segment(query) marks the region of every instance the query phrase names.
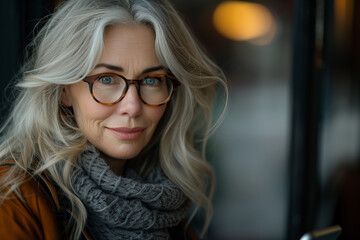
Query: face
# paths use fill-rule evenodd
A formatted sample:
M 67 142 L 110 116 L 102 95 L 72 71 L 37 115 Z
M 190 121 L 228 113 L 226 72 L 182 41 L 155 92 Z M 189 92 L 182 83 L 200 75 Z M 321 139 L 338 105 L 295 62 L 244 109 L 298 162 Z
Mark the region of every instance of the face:
M 67 86 L 62 94 L 62 103 L 73 108 L 75 119 L 79 128 L 90 143 L 91 143 L 108 159 L 128 159 L 136 157 L 140 152 L 149 142 L 154 132 L 159 121 L 164 113 L 166 106 L 153 107 L 143 104 L 134 85 L 130 85 L 126 96 L 117 104 L 110 106 L 103 105 L 96 102 L 92 97 L 90 93 L 88 84 L 82 81 L 68 86 Z M 112 25 L 107 28 L 104 34 L 104 48 L 98 63 L 89 76 L 101 73 L 117 73 L 129 79 L 139 79 L 149 74 L 163 74 L 166 72 L 159 68 L 160 64 L 155 52 L 154 43 L 155 36 L 153 30 L 144 25 Z

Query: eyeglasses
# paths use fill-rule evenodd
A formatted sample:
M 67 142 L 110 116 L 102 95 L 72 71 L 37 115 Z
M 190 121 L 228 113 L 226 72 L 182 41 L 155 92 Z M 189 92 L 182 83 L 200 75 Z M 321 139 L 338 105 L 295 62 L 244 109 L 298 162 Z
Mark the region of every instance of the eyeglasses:
M 154 107 L 163 105 L 169 101 L 174 94 L 176 87 L 181 84 L 173 77 L 165 74 L 154 74 L 148 75 L 143 78 L 138 80 L 134 79 L 128 79 L 116 73 L 103 73 L 87 77 L 82 80 L 89 84 L 90 92 L 94 100 L 99 103 L 105 105 L 113 105 L 118 103 L 125 97 L 130 85 L 132 84 L 136 85 L 139 96 L 143 103 L 149 106 L 153 106 Z

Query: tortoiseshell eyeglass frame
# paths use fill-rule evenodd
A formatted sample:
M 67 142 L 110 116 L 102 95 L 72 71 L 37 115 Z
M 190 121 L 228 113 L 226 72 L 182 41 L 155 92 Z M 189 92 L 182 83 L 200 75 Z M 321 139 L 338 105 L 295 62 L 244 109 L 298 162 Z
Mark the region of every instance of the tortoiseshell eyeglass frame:
M 82 80 L 87 83 L 88 83 L 90 92 L 93 99 L 100 104 L 108 106 L 110 106 L 114 105 L 118 103 L 125 97 L 130 85 L 132 84 L 136 85 L 137 90 L 139 97 L 144 104 L 148 106 L 155 107 L 161 106 L 165 104 L 170 101 L 180 83 L 176 78 L 170 75 L 166 74 L 151 74 L 147 75 L 141 79 L 128 79 L 121 75 L 116 73 L 101 73 L 99 74 L 98 74 L 86 77 Z M 145 102 L 141 96 L 140 91 L 140 85 L 143 80 L 150 77 L 159 77 L 163 78 L 164 77 L 171 80 L 173 87 L 172 91 L 169 95 L 169 96 L 165 101 L 161 103 L 156 105 Z M 94 82 L 102 76 L 117 76 L 121 78 L 125 81 L 126 85 L 124 90 L 122 94 L 119 99 L 114 102 L 110 103 L 105 103 L 98 100 L 95 96 L 93 92 L 93 88 Z

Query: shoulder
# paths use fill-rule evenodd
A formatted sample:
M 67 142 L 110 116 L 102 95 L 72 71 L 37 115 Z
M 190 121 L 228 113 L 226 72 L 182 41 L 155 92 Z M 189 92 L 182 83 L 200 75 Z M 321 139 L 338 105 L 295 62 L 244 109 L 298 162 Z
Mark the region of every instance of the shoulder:
M 4 236 L 3 234 L 19 239 L 54 239 L 54 236 L 58 236 L 60 240 L 60 230 L 58 221 L 56 218 L 56 207 L 51 199 L 39 182 L 28 173 L 25 172 L 21 173 L 26 175 L 23 183 L 19 186 L 18 191 L 19 195 L 12 192 L 0 205 L 0 235 Z M 11 170 L 11 166 L 2 166 L 1 169 L 0 174 L 3 174 Z

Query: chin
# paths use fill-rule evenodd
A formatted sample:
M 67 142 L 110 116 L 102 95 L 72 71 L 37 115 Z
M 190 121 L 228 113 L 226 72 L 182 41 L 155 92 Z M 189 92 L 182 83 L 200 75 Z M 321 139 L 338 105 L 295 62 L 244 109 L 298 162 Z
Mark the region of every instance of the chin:
M 128 151 L 126 152 L 117 153 L 115 152 L 108 154 L 107 155 L 105 151 L 105 155 L 114 159 L 119 159 L 126 160 L 134 158 L 139 155 L 139 153 L 142 151 Z

